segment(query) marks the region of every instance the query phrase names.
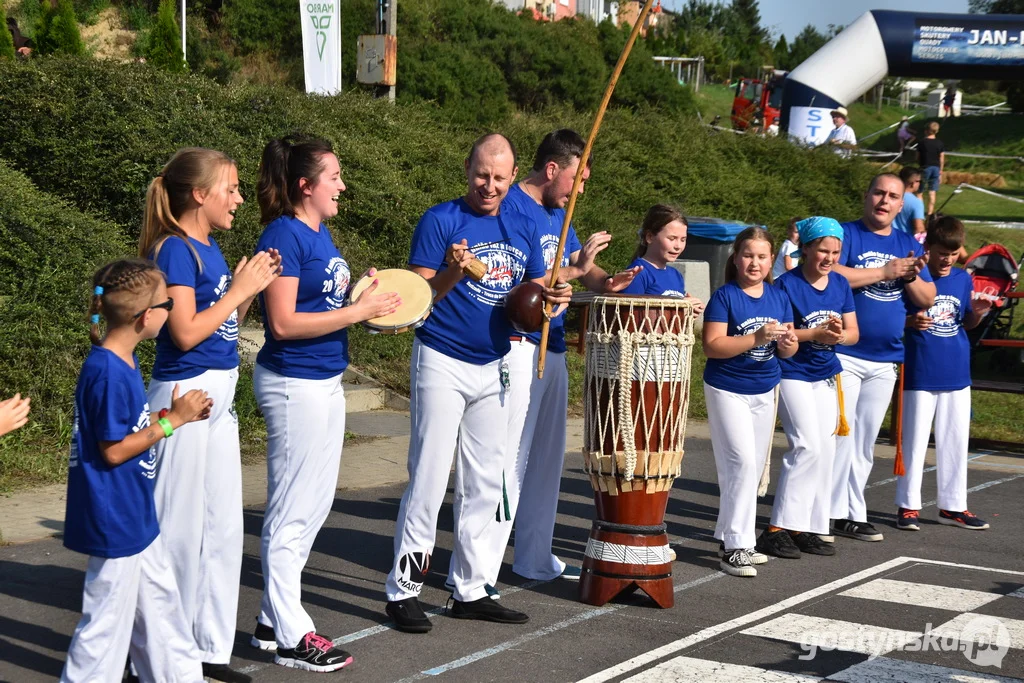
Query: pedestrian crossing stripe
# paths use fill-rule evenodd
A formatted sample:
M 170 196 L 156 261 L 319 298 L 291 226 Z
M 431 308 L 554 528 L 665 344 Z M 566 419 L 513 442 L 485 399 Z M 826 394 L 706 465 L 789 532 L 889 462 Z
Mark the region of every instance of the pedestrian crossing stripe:
M 954 643 L 973 618 L 1003 624 L 1004 642 L 1011 647 L 1024 648 L 1024 621 L 981 615 L 969 612 L 1003 597 L 1024 597 L 1024 585 L 1008 594 L 956 589 L 930 585 L 915 593 L 921 601 L 909 602 L 909 598 L 897 599 L 901 590 L 905 596 L 910 588 L 921 584 L 872 578 L 905 565 L 920 565 L 981 571 L 1016 577 L 1024 584 L 1024 572 L 911 557 L 899 557 L 783 600 L 773 605 L 707 628 L 582 679 L 579 683 L 601 683 L 632 674 L 624 679 L 633 682 L 650 681 L 714 683 L 717 670 L 723 672 L 721 680 L 784 681 L 823 680 L 819 677 L 759 668 L 714 661 L 698 665 L 694 676 L 673 674 L 684 662 L 705 660 L 678 655 L 687 649 L 733 632 L 797 643 L 807 634 L 824 627 L 832 627 L 835 632 L 861 633 L 863 642 L 883 643 L 880 650 L 852 647 L 844 651 L 869 655 L 871 659 L 830 675 L 828 680 L 848 680 L 854 682 L 877 680 L 1009 681 L 1014 679 L 916 663 L 878 656 L 903 647 L 912 650 L 914 641 L 930 634 L 923 631 L 906 631 L 797 614 L 775 616 L 827 594 L 924 606 L 955 611 L 965 608 L 960 615 L 940 625 L 941 634 L 954 636 Z M 870 678 L 891 669 L 893 676 Z M 842 672 L 847 678 L 836 678 Z

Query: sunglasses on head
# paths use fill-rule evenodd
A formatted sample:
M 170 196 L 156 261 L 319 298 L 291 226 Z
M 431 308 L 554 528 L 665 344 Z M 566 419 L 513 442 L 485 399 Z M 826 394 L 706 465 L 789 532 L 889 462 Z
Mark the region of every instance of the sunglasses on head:
M 148 307 L 132 316 L 133 320 L 142 316 L 146 311 L 156 309 L 163 309 L 169 312 L 173 309 L 174 302 L 172 298 L 169 297 L 167 301 L 154 305 Z

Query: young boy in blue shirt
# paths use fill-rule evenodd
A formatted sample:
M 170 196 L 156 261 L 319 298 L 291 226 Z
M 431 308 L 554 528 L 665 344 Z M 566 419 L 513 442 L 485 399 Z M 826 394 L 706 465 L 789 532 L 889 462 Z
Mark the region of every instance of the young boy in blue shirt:
M 175 387 L 170 410 L 151 414 L 134 349 L 141 340 L 155 338 L 173 306 L 160 270 L 151 261 L 125 260 L 106 265 L 94 275 L 91 314 L 93 346 L 83 365 L 76 389 L 64 540 L 65 547 L 89 556 L 83 591 L 83 615 L 73 634 L 61 682 L 120 681 L 129 652 L 141 680 L 195 682 L 204 680 L 199 655 L 185 619 L 169 558 L 160 538 L 153 493 L 156 468 L 154 445 L 186 423 L 207 418 L 212 404 L 205 391 L 193 390 L 180 397 Z M 105 336 L 98 333 L 101 316 L 108 322 Z
M 898 506 L 897 529 L 919 531 L 922 474 L 933 418 L 935 430 L 939 523 L 974 530 L 988 529 L 989 525 L 966 509 L 967 457 L 971 410 L 970 350 L 966 330 L 975 327 L 990 309 L 992 303 L 982 300 L 972 301 L 972 277 L 964 270 L 952 267 L 964 243 L 965 232 L 962 222 L 950 215 L 936 221 L 928 230 L 925 245 L 929 255 L 928 267 L 937 291 L 933 305 L 925 311 L 912 309 L 907 319 L 902 447 L 906 474 L 898 479 L 896 501 Z

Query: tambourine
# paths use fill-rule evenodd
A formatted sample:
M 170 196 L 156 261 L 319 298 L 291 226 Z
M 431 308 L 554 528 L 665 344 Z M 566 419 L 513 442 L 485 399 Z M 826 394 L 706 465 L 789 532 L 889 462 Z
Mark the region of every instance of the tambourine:
M 411 271 L 402 269 L 384 269 L 360 279 L 351 290 L 350 297 L 353 301 L 357 300 L 376 279 L 378 283 L 377 292 L 395 292 L 399 294 L 401 302 L 397 310 L 387 315 L 364 321 L 363 325 L 372 333 L 395 335 L 418 328 L 423 325 L 432 311 L 434 295 L 434 291 L 423 277 Z

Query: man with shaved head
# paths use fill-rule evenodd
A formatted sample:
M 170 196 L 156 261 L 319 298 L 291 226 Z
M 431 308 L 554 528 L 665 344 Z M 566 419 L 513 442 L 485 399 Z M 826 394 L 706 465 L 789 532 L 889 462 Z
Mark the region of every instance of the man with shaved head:
M 454 584 L 451 617 L 520 624 L 529 620 L 526 614 L 503 607 L 489 596 L 488 571 L 492 563 L 485 540 L 502 498 L 502 478 L 507 442 L 509 375 L 505 359 L 513 332 L 503 309 L 504 300 L 511 288 L 528 278 L 544 286 L 545 269 L 536 222 L 520 213 L 501 211 L 501 205 L 517 172 L 515 147 L 503 135 L 489 133 L 475 142 L 466 161 L 467 191 L 463 197 L 429 208 L 414 230 L 409 264 L 412 270 L 427 279 L 436 293 L 432 314 L 416 332 L 411 361 L 411 433 L 408 459 L 409 483 L 401 501 L 396 527 L 394 565 L 386 581 L 387 612 L 399 630 L 417 633 L 429 632 L 431 624 L 418 601 L 434 546 L 437 517 L 446 492 L 454 452 L 457 461 L 454 505 L 457 519 L 450 573 Z M 463 269 L 477 258 L 488 268 L 479 282 L 465 275 Z M 554 304 L 568 303 L 569 295 L 545 288 L 545 297 Z

